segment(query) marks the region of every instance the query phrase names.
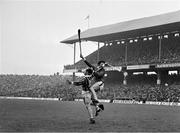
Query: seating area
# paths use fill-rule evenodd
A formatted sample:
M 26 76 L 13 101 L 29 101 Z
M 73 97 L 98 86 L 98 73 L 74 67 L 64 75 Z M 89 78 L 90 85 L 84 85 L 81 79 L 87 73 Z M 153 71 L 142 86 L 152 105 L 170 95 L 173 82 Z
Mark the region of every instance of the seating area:
M 73 99 L 73 96 L 78 93 L 79 93 L 78 88 L 74 88 L 70 87 L 66 84 L 66 80 L 68 79 L 72 79 L 72 76 L 68 76 L 56 75 L 49 76 L 31 75 L 0 75 L 0 96 L 6 96 L 25 97 L 35 97 L 54 98 L 62 98 L 67 99 L 67 94 L 69 95 L 69 99 Z M 68 91 L 70 92 L 72 93 L 68 93 Z
M 172 63 L 179 62 L 180 60 L 180 44 L 179 46 L 180 42 L 180 37 L 169 36 L 169 38 L 164 38 L 162 41 L 162 58 L 161 63 Z
M 127 65 L 136 65 L 147 64 L 166 63 L 172 63 L 179 62 L 180 60 L 180 47 L 179 42 L 180 44 L 180 38 L 179 36 L 169 35 L 168 38 L 163 37 L 161 41 L 161 59 L 159 63 L 159 41 L 158 36 L 150 37 L 145 39 L 141 38 L 136 41 L 130 42 L 132 43 L 129 42 L 127 46 Z M 99 53 L 99 58 L 100 60 L 104 60 L 112 65 L 117 66 L 121 66 L 126 65 L 125 54 L 126 49 L 126 45 L 121 43 L 119 44 L 116 42 L 109 44 L 104 46 L 100 48 Z M 96 51 L 91 54 L 86 57 L 86 58 L 90 63 L 95 64 L 97 63 L 97 51 Z M 80 59 L 75 65 L 78 69 L 86 67 L 86 65 Z M 71 69 L 75 67 L 72 65 L 68 65 L 64 67 L 67 69 Z
M 0 96 L 4 96 L 25 97 L 32 97 L 55 98 L 61 98 L 64 100 L 73 100 L 81 97 L 81 87 L 77 87 L 67 84 L 66 81 L 67 79 L 71 80 L 73 76 L 62 76 L 60 75 L 50 76 L 28 75 L 0 75 Z M 165 79 L 167 84 L 163 84 L 159 86 L 156 83 L 156 75 L 145 75 L 142 74 L 138 75 L 132 75 L 127 78 L 128 85 L 123 85 L 122 82 L 117 82 L 117 80 L 105 81 L 105 87 L 101 94 L 100 92 L 97 96 L 101 99 L 133 99 L 137 101 L 144 99 L 151 101 L 168 101 L 179 102 L 180 94 L 180 75 L 170 75 Z M 77 77 L 77 81 L 78 79 L 81 77 Z
M 145 99 L 149 101 L 166 101 L 180 102 L 179 100 L 180 96 L 180 75 L 169 75 L 168 78 L 166 76 L 166 83 L 161 85 L 156 85 L 156 78 L 157 76 L 155 74 L 151 75 L 147 75 L 142 74 L 138 75 L 132 75 L 127 79 L 128 85 L 124 85 L 121 83 L 113 82 L 106 84 L 105 88 L 105 92 L 100 96 L 105 97 L 107 97 L 113 99 L 120 99 L 125 98 L 130 99 L 134 99 L 138 101 L 142 99 Z
M 137 42 L 131 43 L 128 45 L 127 56 L 128 54 L 127 60 L 127 64 L 130 65 L 134 65 L 149 64 L 153 64 L 158 62 L 158 41 L 157 37 L 153 37 L 155 38 L 152 38 L 152 40 L 145 40 L 139 39 L 139 41 Z

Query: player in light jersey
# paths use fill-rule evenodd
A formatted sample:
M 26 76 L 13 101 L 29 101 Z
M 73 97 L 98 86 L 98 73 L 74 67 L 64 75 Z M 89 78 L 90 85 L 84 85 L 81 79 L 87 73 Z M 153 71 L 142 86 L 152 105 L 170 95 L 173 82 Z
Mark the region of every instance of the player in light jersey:
M 92 92 L 90 90 L 90 82 L 92 78 L 92 73 L 93 73 L 92 69 L 88 68 L 90 69 L 86 69 L 84 78 L 78 81 L 73 81 L 75 82 L 67 80 L 68 83 L 71 84 L 75 85 L 76 86 L 82 86 L 82 94 L 83 100 L 87 110 L 88 110 L 88 112 L 90 119 L 90 124 L 94 124 L 95 122 L 94 115 L 92 107 L 93 106 L 96 104 L 92 101 Z M 101 104 L 100 103 L 99 108 L 102 110 L 104 110 L 104 106 Z

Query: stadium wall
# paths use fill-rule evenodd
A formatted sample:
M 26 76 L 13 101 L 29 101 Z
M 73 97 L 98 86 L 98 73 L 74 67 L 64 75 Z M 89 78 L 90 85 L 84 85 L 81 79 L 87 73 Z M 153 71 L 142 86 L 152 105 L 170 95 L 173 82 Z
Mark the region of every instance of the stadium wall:
M 112 100 L 114 101 L 107 99 L 101 99 L 98 101 L 105 103 L 111 103 L 126 104 L 141 104 L 154 105 L 158 105 L 173 106 L 180 106 L 180 103 L 174 102 L 160 102 L 146 101 L 145 103 L 141 102 L 143 101 L 139 102 L 132 100 Z M 62 101 L 62 99 L 56 98 L 40 98 L 24 97 L 10 97 L 0 96 L 0 99 L 14 99 L 29 100 L 45 100 L 58 101 Z M 76 102 L 81 102 L 84 100 L 82 99 L 75 99 Z

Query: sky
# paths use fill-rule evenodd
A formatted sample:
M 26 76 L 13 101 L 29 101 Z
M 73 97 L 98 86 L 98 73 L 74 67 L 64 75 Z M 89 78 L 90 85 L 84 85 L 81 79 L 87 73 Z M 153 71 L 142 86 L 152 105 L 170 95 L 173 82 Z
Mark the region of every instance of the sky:
M 175 11 L 180 10 L 180 0 L 0 0 L 0 74 L 28 74 L 51 75 L 57 72 L 62 73 L 64 65 L 73 64 L 73 46 L 61 43 L 59 42 L 77 33 L 78 29 L 82 31 L 87 30 L 88 26 L 88 20 L 84 19 L 89 15 L 89 28 L 101 26 L 125 21 L 145 17 L 152 16 Z M 83 55 L 86 56 L 97 49 L 97 42 L 87 42 L 82 44 Z M 79 50 L 77 46 L 76 62 L 79 60 Z

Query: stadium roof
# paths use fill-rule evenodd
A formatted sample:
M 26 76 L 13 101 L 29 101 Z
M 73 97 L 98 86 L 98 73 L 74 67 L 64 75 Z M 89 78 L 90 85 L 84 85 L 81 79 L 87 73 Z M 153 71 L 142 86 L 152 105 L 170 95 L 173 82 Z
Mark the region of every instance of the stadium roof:
M 103 42 L 131 38 L 135 37 L 161 33 L 168 32 L 175 30 L 180 29 L 180 11 L 175 11 L 177 12 L 173 12 L 159 15 L 148 17 L 137 19 L 132 20 L 118 23 L 104 26 L 93 28 L 81 32 L 81 39 L 84 41 L 90 41 Z M 78 42 L 78 36 L 77 34 L 75 35 L 70 37 L 62 41 L 61 42 L 61 43 L 65 43 L 72 44 L 76 42 Z

